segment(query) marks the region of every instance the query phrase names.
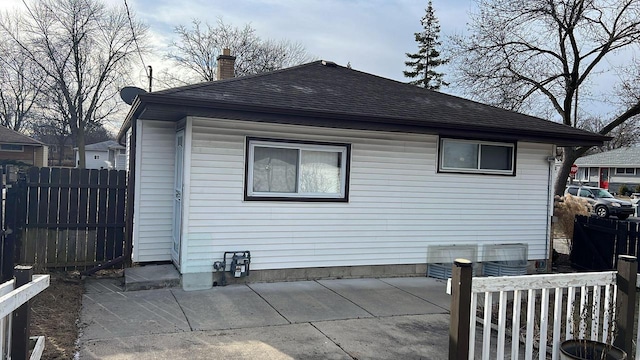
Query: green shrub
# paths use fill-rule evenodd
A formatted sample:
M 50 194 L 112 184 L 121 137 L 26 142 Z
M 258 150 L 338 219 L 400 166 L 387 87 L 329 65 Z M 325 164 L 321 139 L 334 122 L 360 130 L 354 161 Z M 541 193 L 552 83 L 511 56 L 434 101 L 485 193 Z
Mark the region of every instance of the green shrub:
M 627 185 L 624 185 L 624 184 L 619 187 L 619 194 L 623 196 L 628 196 L 630 192 L 630 190 Z

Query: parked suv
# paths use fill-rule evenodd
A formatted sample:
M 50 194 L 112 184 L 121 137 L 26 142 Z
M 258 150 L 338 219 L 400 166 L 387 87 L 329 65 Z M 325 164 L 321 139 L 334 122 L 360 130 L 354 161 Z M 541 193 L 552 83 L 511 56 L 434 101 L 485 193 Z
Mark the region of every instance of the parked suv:
M 617 199 L 607 191 L 597 187 L 571 185 L 565 190 L 565 194 L 569 194 L 585 198 L 592 206 L 595 214 L 599 217 L 605 218 L 614 215 L 620 219 L 623 220 L 634 214 L 634 207 L 630 202 Z

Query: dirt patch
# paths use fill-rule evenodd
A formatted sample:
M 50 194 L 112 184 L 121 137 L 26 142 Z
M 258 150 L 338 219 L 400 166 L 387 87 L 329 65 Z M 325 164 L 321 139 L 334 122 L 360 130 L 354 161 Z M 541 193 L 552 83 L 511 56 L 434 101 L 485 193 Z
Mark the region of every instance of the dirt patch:
M 83 285 L 77 273 L 51 273 L 50 286 L 32 300 L 31 336 L 38 336 L 45 335 L 46 339 L 45 348 L 42 359 L 73 359 L 75 354 L 78 336 L 78 321 L 80 312 L 83 290 Z

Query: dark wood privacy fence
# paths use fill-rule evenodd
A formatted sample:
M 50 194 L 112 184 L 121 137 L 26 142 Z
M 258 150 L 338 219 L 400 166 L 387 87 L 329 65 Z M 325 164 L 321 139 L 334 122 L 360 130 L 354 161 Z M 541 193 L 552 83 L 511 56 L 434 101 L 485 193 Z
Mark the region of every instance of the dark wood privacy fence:
M 576 216 L 571 254 L 570 259 L 573 265 L 579 269 L 596 271 L 605 270 L 612 270 L 616 268 L 618 256 L 623 255 L 640 256 L 640 224 L 633 221 L 616 220 L 599 218 L 594 216 Z M 638 266 L 640 271 L 640 261 Z
M 126 189 L 126 172 L 115 170 L 71 169 L 58 168 L 30 168 L 26 176 L 8 189 L 15 202 L 14 219 L 6 219 L 14 223 L 17 232 L 15 258 L 19 264 L 31 264 L 38 268 L 62 267 L 67 268 L 87 268 L 117 258 L 123 254 L 124 240 Z

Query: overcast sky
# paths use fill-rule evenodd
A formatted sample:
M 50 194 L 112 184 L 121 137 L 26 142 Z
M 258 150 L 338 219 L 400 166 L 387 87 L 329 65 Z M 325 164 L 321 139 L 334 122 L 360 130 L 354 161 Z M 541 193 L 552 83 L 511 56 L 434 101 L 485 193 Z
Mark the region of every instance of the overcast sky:
M 177 25 L 189 25 L 192 20 L 197 18 L 203 22 L 215 23 L 218 18 L 239 27 L 249 22 L 261 37 L 278 40 L 286 39 L 303 44 L 310 55 L 316 58 L 333 61 L 341 65 L 351 64 L 354 69 L 401 81 L 409 81 L 403 76 L 405 53 L 417 51 L 414 33 L 421 30 L 420 19 L 423 15 L 428 0 L 179 0 L 127 0 L 128 5 L 135 16 L 149 26 L 151 43 L 155 46 L 157 56 L 145 56 L 145 65 L 152 65 L 155 73 L 169 66 L 161 57 L 167 50 L 167 46 L 174 37 L 173 30 Z M 470 13 L 475 12 L 475 2 L 471 0 L 433 0 L 433 5 L 441 26 L 441 37 L 444 42 L 447 36 L 464 34 Z M 611 83 L 617 80 L 616 75 L 605 70 L 601 71 L 595 87 L 594 100 L 586 105 L 591 113 L 607 114 L 612 108 L 599 100 L 609 98 L 599 93 L 599 89 L 611 89 Z M 144 86 L 145 67 L 139 65 L 139 69 L 132 69 L 132 74 L 141 78 L 140 83 L 131 85 Z M 0 9 L 23 5 L 21 0 L 0 0 Z M 457 95 L 461 94 L 451 85 L 441 91 Z M 104 0 L 106 4 L 123 5 L 125 0 Z M 452 70 L 444 67 L 439 70 L 445 73 L 445 82 Z M 618 62 L 624 60 L 628 61 L 628 57 L 617 57 Z M 618 64 L 604 63 L 605 68 Z
M 192 20 L 197 19 L 214 24 L 218 18 L 239 27 L 250 22 L 260 37 L 278 40 L 286 39 L 303 44 L 314 58 L 333 61 L 341 65 L 351 64 L 354 69 L 397 80 L 406 81 L 402 74 L 407 52 L 415 52 L 417 48 L 413 34 L 421 30 L 420 19 L 424 14 L 428 0 L 236 0 L 232 1 L 212 0 L 126 0 L 133 14 L 150 27 L 151 40 L 159 55 L 167 50 L 167 45 L 173 38 L 173 29 L 180 24 L 189 25 Z M 472 0 L 434 0 L 433 4 L 441 25 L 441 36 L 463 33 L 469 12 L 473 4 Z M 145 60 L 146 65 L 151 65 L 158 70 L 167 66 L 159 57 L 147 56 Z M 0 9 L 23 5 L 21 0 L 0 0 Z M 103 0 L 109 4 L 123 5 L 125 0 Z M 142 67 L 140 73 L 145 74 Z
M 182 1 L 168 0 L 127 0 L 140 18 L 148 24 L 156 36 L 156 45 L 166 44 L 172 36 L 171 29 L 179 24 L 187 24 L 195 18 L 214 23 L 218 17 L 238 26 L 249 22 L 262 38 L 287 39 L 304 44 L 311 56 L 345 65 L 350 62 L 353 68 L 396 80 L 403 80 L 405 53 L 417 51 L 413 33 L 421 30 L 420 19 L 424 14 L 427 0 L 298 0 L 294 1 L 272 0 L 247 0 L 225 1 L 197 0 Z M 471 0 L 434 0 L 434 6 L 442 27 L 441 35 L 463 32 L 469 10 L 472 5 Z

